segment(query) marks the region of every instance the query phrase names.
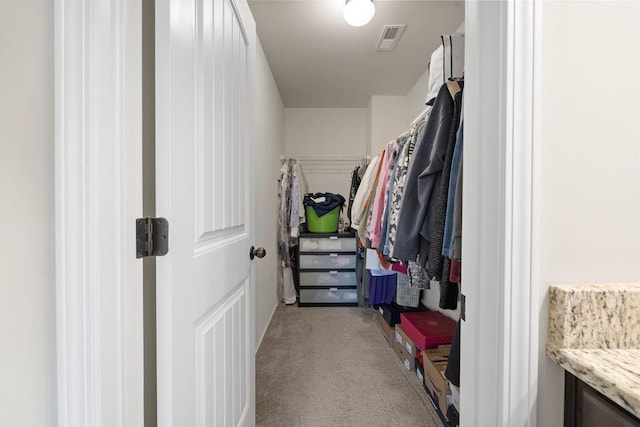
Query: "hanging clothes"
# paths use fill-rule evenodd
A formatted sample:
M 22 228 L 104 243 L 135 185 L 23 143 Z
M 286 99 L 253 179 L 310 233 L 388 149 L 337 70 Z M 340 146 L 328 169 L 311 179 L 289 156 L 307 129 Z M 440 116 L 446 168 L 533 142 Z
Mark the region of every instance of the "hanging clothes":
M 413 154 L 418 141 L 423 137 L 426 122 L 426 118 L 417 123 L 413 130 L 411 139 L 404 147 L 397 164 L 396 172 L 394 177 L 393 190 L 388 217 L 388 232 L 383 252 L 391 258 L 398 259 L 394 254 L 394 247 L 396 239 L 397 226 L 403 197 L 404 197 L 405 188 Z M 428 116 L 430 108 L 425 115 Z
M 394 165 L 388 180 L 389 181 L 387 191 L 385 198 L 385 205 L 380 228 L 380 235 L 378 245 L 377 247 L 382 251 L 382 253 L 388 256 L 388 239 L 390 228 L 390 220 L 393 201 L 393 197 L 396 181 L 396 175 L 402 171 L 399 171 L 401 164 L 404 160 L 403 153 L 407 153 L 405 147 L 408 147 L 411 141 L 412 133 L 408 133 L 400 137 L 400 144 Z
M 424 132 L 422 141 L 415 151 L 414 162 L 408 175 L 398 221 L 398 225 L 396 233 L 396 241 L 393 254 L 394 258 L 411 261 L 417 260 L 422 247 L 427 246 L 431 234 L 430 229 L 432 210 L 432 206 L 435 201 L 435 196 L 440 183 L 442 170 L 452 124 L 455 104 L 447 85 L 443 85 L 440 90 L 435 102 Z M 426 262 L 423 256 L 419 261 L 423 266 Z
M 367 165 L 362 165 L 355 168 L 352 173 L 348 204 L 347 215 L 348 220 L 351 221 L 352 215 L 352 209 L 355 198 L 358 190 L 362 181 Z
M 366 200 L 370 193 L 375 181 L 380 157 L 376 156 L 371 161 L 367 167 L 354 198 L 350 219 L 352 228 L 356 230 L 359 228 L 361 218 L 363 213 Z
M 443 240 L 442 255 L 449 258 L 453 258 L 454 236 L 454 214 L 456 189 L 459 182 L 463 148 L 463 123 L 461 122 L 458 130 L 456 143 L 453 155 L 447 199 L 447 207 Z
M 290 217 L 289 221 L 290 235 L 293 238 L 297 238 L 299 234 L 300 217 L 299 213 L 298 202 L 299 188 L 298 177 L 293 173 L 292 180 L 291 190 L 290 207 Z
M 357 234 L 361 242 L 369 246 L 367 243 L 368 238 L 367 233 L 368 227 L 370 223 L 373 202 L 375 198 L 377 186 L 386 154 L 386 150 L 383 150 L 380 156 L 380 160 L 376 172 L 375 178 L 372 184 L 370 193 L 365 196 L 365 202 L 363 205 L 363 212 L 360 220 L 360 224 L 357 230 Z
M 429 73 L 427 107 L 408 132 L 389 142 L 365 172 L 362 181 L 358 182 L 355 169 L 352 175 L 352 189 L 359 185 L 358 189 L 351 192 L 349 214 L 360 244 L 366 248 L 366 268 L 360 277 L 369 277 L 369 304 L 374 305 L 388 299 L 392 291 L 398 303 L 408 306 L 419 305 L 421 289 L 428 289 L 432 278 L 438 279 L 440 292 L 440 307 L 451 309 L 456 307 L 459 290 L 460 260 L 454 258 L 459 248 L 458 236 L 461 237 L 462 147 L 461 113 L 463 80 L 444 81 L 463 69 L 464 41 L 462 34 L 442 37 L 442 46 L 432 55 Z M 367 294 L 365 288 L 358 296 Z
M 299 226 L 305 222 L 305 215 L 303 201 L 304 195 L 308 193 L 308 185 L 305 177 L 303 173 L 299 162 L 297 160 L 291 165 L 292 185 L 292 193 L 290 201 L 290 225 L 289 223 L 291 237 L 296 238 L 299 236 Z
M 284 161 L 278 173 L 278 239 L 280 256 L 287 266 L 289 265 L 289 260 L 290 246 L 291 242 L 289 225 L 290 217 L 291 195 L 291 184 L 292 180 L 291 167 L 291 162 Z
M 454 217 L 453 236 L 454 240 L 453 247 L 452 259 L 457 260 L 461 260 L 462 250 L 462 212 L 463 206 L 462 202 L 463 184 L 463 169 L 462 165 L 465 159 L 461 159 L 459 169 L 455 194 L 454 211 Z
M 399 138 L 388 143 L 386 151 L 386 160 L 383 169 L 376 191 L 376 195 L 372 209 L 371 223 L 368 228 L 369 238 L 372 242 L 372 247 L 376 248 L 380 248 L 380 239 L 381 235 L 383 218 L 385 213 L 386 204 L 388 193 L 389 179 L 391 172 L 395 166 L 401 146 L 406 141 L 407 135 L 402 135 Z
M 278 202 L 277 225 L 278 248 L 280 259 L 280 267 L 278 271 L 278 297 L 287 304 L 292 304 L 296 302 L 297 295 L 295 289 L 292 270 L 292 253 L 291 249 L 296 243 L 300 225 L 304 220 L 304 211 L 302 207 L 302 195 L 307 191 L 306 180 L 298 162 L 292 159 L 284 160 L 278 172 Z
M 441 173 L 442 177 L 433 208 L 433 213 L 430 226 L 428 265 L 427 269 L 430 277 L 434 278 L 441 283 L 447 284 L 449 281 L 449 265 L 450 261 L 448 257 L 443 257 L 442 252 L 448 196 L 449 185 L 451 172 L 452 161 L 456 143 L 462 102 L 462 96 L 463 82 L 449 81 L 446 85 L 450 94 L 454 100 L 454 108 L 452 122 L 449 129 L 449 136 Z

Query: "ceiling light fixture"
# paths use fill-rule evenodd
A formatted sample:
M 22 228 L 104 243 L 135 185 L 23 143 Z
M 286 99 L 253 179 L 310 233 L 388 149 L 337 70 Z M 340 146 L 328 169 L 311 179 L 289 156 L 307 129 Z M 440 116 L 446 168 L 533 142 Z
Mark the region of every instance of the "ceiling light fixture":
M 359 27 L 365 25 L 371 21 L 375 13 L 375 6 L 372 0 L 347 0 L 343 10 L 344 19 L 345 19 L 347 23 L 355 27 Z

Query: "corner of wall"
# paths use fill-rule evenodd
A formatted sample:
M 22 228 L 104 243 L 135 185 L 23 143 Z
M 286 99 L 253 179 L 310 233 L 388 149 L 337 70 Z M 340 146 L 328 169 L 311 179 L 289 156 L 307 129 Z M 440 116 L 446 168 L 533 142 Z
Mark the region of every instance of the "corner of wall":
M 366 119 L 367 119 L 366 124 L 366 133 L 365 150 L 366 154 L 370 156 L 374 156 L 376 154 L 372 150 L 372 135 L 373 115 L 372 117 L 373 111 L 373 97 L 372 95 L 367 106 Z
M 255 123 L 257 135 L 261 135 L 260 142 L 256 144 L 255 163 L 256 204 L 261 210 L 261 214 L 256 217 L 256 242 L 267 249 L 267 256 L 255 266 L 255 276 L 256 280 L 255 291 L 260 297 L 256 298 L 255 313 L 255 348 L 257 349 L 265 333 L 271 318 L 278 305 L 277 278 L 278 257 L 276 225 L 277 193 L 277 172 L 280 162 L 280 156 L 284 151 L 284 120 L 285 111 L 283 101 L 261 45 L 258 38 L 255 101 L 254 106 L 258 112 Z

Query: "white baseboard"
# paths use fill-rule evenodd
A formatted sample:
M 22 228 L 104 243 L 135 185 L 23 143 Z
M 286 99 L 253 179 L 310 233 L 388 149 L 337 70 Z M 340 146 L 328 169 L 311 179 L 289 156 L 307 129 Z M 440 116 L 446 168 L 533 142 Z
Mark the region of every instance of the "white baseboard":
M 275 304 L 275 305 L 270 316 L 269 320 L 266 325 L 260 336 L 260 338 L 255 348 L 256 355 L 261 345 L 265 335 L 276 311 L 280 303 L 279 302 Z

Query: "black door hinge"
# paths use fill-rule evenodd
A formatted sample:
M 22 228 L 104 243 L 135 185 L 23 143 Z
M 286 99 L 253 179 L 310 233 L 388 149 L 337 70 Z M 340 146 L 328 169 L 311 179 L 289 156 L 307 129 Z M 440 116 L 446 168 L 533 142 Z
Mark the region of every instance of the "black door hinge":
M 169 249 L 168 244 L 168 221 L 164 218 L 158 218 L 147 217 L 136 219 L 136 258 L 140 258 L 152 256 L 163 256 L 167 254 Z
M 466 321 L 466 297 L 465 295 L 461 293 L 460 295 L 461 309 L 460 316 L 461 320 Z

